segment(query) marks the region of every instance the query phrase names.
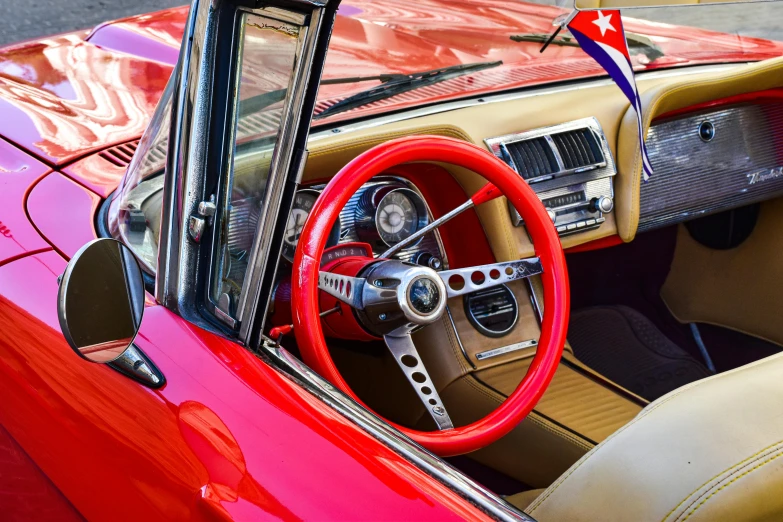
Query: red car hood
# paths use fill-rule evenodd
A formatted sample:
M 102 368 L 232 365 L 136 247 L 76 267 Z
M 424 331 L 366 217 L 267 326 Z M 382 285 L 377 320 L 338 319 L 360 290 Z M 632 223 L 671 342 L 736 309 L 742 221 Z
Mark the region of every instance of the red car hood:
M 14 45 L 0 51 L 0 134 L 51 165 L 64 165 L 99 149 L 139 137 L 143 133 L 177 58 L 187 12 L 185 7 L 106 23 L 89 33 L 77 32 Z M 553 18 L 565 11 L 558 8 L 501 0 L 407 0 L 403 2 L 380 2 L 369 0 L 343 0 L 328 53 L 324 78 L 371 75 L 386 72 L 407 73 L 457 64 L 502 60 L 501 66 L 440 83 L 346 112 L 316 123 L 368 115 L 458 97 L 603 74 L 602 70 L 577 47 L 552 46 L 542 55 L 539 51 L 541 44 L 512 42 L 510 35 L 551 32 Z M 650 63 L 636 62 L 638 67 L 648 69 L 719 62 L 758 60 L 783 55 L 783 43 L 648 22 L 625 20 L 626 31 L 647 35 L 666 55 Z M 316 113 L 344 97 L 373 85 L 369 82 L 322 87 Z

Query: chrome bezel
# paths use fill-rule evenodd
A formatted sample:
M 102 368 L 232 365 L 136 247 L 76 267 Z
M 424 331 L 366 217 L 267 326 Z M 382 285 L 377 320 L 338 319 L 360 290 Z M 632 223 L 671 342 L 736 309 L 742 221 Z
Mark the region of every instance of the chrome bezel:
M 339 245 L 340 233 L 342 229 L 340 216 L 338 215 L 330 233 L 330 236 L 327 240 L 326 248 L 327 248 Z M 292 212 L 295 208 L 296 197 L 301 194 L 312 194 L 316 200 L 320 197 L 321 192 L 318 190 L 310 188 L 305 188 L 298 190 L 294 196 L 294 205 L 286 217 L 286 228 Z M 286 256 L 286 247 L 290 244 L 284 241 L 281 251 L 281 258 L 293 264 L 293 256 Z M 336 242 L 333 236 L 337 236 Z M 294 246 L 294 252 L 296 247 Z
M 408 188 L 401 187 L 393 189 L 384 194 L 379 201 L 375 213 L 374 220 L 376 229 L 380 238 L 389 248 L 400 242 L 391 243 L 385 238 L 380 225 L 380 212 L 383 207 L 382 203 L 388 197 L 396 193 L 402 194 L 410 200 L 414 207 L 417 213 L 416 231 L 415 229 L 412 234 L 424 227 L 429 223 L 429 211 L 422 197 L 416 192 Z M 413 247 L 419 244 L 423 238 L 421 238 L 408 246 Z M 401 241 L 406 238 L 400 238 Z
M 415 316 L 417 323 L 425 319 L 429 323 L 431 319 L 438 319 L 444 308 L 447 295 L 445 292 L 445 286 L 439 277 L 428 274 L 423 274 L 412 278 L 404 290 L 404 306 L 401 306 L 406 317 Z M 436 286 L 438 293 L 438 302 L 435 308 L 431 311 L 426 313 L 422 312 L 416 308 L 411 298 L 411 293 L 413 285 L 419 280 L 432 282 Z
M 505 290 L 510 297 L 514 307 L 514 318 L 510 326 L 504 330 L 498 331 L 491 330 L 480 323 L 471 309 L 470 304 L 471 299 L 476 297 L 475 293 L 466 294 L 462 297 L 466 314 L 472 326 L 483 335 L 492 338 L 498 338 L 509 334 L 517 324 L 519 319 L 519 305 L 513 291 L 505 284 L 496 287 Z
M 485 139 L 484 142 L 493 154 L 521 175 L 520 167 L 516 165 L 507 149 L 507 145 L 537 138 L 545 138 L 552 150 L 558 164 L 558 172 L 525 180 L 538 192 L 589 181 L 614 176 L 616 172 L 610 148 L 601 126 L 596 117 L 589 117 L 551 126 Z M 557 133 L 586 129 L 590 131 L 596 139 L 601 149 L 604 161 L 574 169 L 567 169 L 564 165 L 561 155 L 551 136 Z

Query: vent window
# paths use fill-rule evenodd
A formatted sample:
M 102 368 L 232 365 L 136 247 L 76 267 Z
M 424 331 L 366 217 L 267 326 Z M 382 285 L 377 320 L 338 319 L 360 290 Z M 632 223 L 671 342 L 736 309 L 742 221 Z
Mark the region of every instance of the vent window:
M 586 128 L 554 134 L 551 136 L 560 154 L 566 169 L 578 169 L 603 163 L 605 160 L 599 144 L 593 132 L 587 128 Z
M 558 164 L 553 151 L 551 147 L 545 138 L 541 137 L 527 140 L 509 143 L 505 145 L 506 149 L 517 169 L 525 180 L 554 174 L 558 172 Z

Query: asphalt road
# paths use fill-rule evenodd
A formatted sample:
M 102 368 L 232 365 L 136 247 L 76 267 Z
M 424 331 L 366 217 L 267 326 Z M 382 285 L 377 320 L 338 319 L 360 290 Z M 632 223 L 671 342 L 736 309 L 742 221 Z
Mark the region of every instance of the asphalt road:
M 26 1 L 10 0 L 0 0 L 0 46 L 24 40 L 75 30 L 91 28 L 105 21 L 186 4 L 190 0 L 30 0 Z
M 189 0 L 32 0 L 28 1 L 0 0 L 0 45 L 62 32 L 90 28 L 105 21 L 135 14 L 149 12 L 189 3 Z M 742 4 L 634 10 L 627 10 L 623 16 L 632 16 L 659 22 L 705 28 L 742 35 L 783 40 L 783 1 L 760 4 Z M 572 0 L 532 0 L 541 3 L 563 5 L 572 5 Z M 393 2 L 397 0 L 377 0 Z

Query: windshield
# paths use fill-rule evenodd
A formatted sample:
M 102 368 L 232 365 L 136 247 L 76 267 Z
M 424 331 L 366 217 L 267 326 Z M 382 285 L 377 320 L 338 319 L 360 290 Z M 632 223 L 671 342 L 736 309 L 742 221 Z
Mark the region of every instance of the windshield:
M 376 114 L 419 105 L 542 84 L 605 75 L 605 71 L 581 50 L 565 30 L 543 53 L 538 52 L 554 30 L 553 21 L 570 13 L 572 0 L 540 0 L 524 1 L 490 0 L 454 2 L 443 0 L 397 3 L 362 0 L 345 0 L 341 7 L 328 54 L 314 125 Z M 666 69 L 696 65 L 756 61 L 783 55 L 783 1 L 747 4 L 701 4 L 622 10 L 633 64 L 638 71 Z M 445 80 L 420 85 L 401 94 L 390 88 L 389 97 L 371 97 L 366 104 L 339 111 L 331 110 L 346 99 L 384 84 L 383 75 L 413 74 L 434 69 L 500 61 L 500 66 L 475 70 Z

